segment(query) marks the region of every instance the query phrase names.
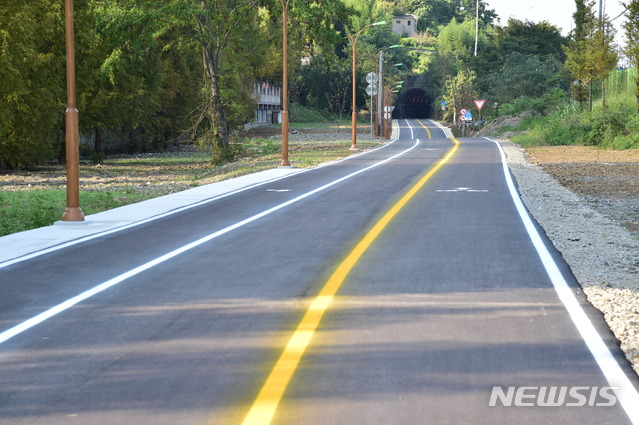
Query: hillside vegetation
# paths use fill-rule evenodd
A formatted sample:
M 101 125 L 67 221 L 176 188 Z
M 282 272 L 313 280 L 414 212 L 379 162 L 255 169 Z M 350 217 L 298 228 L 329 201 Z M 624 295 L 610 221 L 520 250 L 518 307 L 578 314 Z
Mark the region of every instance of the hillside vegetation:
M 618 147 L 635 146 L 636 103 L 630 94 L 620 103 L 612 92 L 601 90 L 601 84 L 616 67 L 619 52 L 612 47 L 613 30 L 607 18 L 598 20 L 593 1 L 578 0 L 573 30 L 568 38 L 550 23 L 511 20 L 504 26 L 496 25 L 497 12 L 481 0 L 314 0 L 289 3 L 288 81 L 290 102 L 301 112 L 290 117 L 308 120 L 309 110 L 325 121 L 349 119 L 353 107 L 358 111 L 370 109 L 370 99 L 365 93 L 365 76 L 376 69 L 383 51 L 385 96 L 391 104 L 403 95 L 400 81 L 417 81 L 430 100 L 432 116 L 456 124 L 462 108 L 474 110 L 473 99 L 487 99 L 482 115 L 489 119 L 533 110 L 536 116 L 525 123 L 535 143 L 561 143 L 567 133 L 592 145 Z M 235 160 L 233 147 L 240 129 L 255 117 L 254 84 L 256 80 L 282 85 L 282 4 L 277 0 L 220 1 L 214 0 L 74 0 L 78 106 L 83 156 L 98 162 L 110 154 L 169 151 L 188 144 L 207 153 L 214 164 Z M 49 162 L 64 162 L 64 113 L 66 106 L 64 3 L 57 0 L 13 0 L 0 6 L 0 169 L 22 169 Z M 639 0 L 628 2 L 625 54 L 633 65 L 639 54 Z M 417 33 L 410 37 L 392 33 L 389 24 L 395 15 L 415 14 Z M 357 39 L 356 81 L 357 95 L 353 106 L 351 86 L 352 44 Z M 548 123 L 535 125 L 549 114 Z

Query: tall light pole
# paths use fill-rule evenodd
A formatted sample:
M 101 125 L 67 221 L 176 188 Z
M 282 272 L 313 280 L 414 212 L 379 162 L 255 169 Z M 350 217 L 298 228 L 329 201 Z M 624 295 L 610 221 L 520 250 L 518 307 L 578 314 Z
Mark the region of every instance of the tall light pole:
M 288 7 L 291 0 L 279 0 L 280 3 L 283 9 L 283 21 L 282 25 L 283 37 L 283 76 L 282 99 L 282 155 L 280 167 L 291 167 L 290 163 L 288 159 L 288 142 L 289 122 L 288 99 L 288 73 L 287 69 L 288 65 L 288 31 L 287 27 L 288 15 Z
M 67 205 L 62 217 L 62 221 L 84 221 L 84 215 L 80 207 L 79 196 L 79 115 L 76 105 L 75 64 L 74 30 L 73 17 L 73 0 L 65 0 L 65 24 L 66 46 L 67 72 L 67 108 L 65 113 L 66 133 L 66 158 L 67 180 Z
M 377 104 L 376 127 L 375 134 L 377 135 L 379 132 L 379 126 L 382 121 L 383 113 L 383 74 L 383 68 L 384 52 L 387 50 L 402 47 L 401 45 L 395 44 L 397 45 L 392 45 L 383 49 L 379 52 L 378 71 L 378 85 Z
M 475 43 L 474 54 L 475 58 L 477 55 L 478 49 L 478 45 L 479 25 L 479 0 L 477 0 L 476 3 L 476 32 Z
M 353 151 L 357 151 L 356 137 L 357 125 L 356 121 L 357 119 L 356 91 L 356 45 L 357 39 L 362 32 L 367 29 L 373 26 L 377 26 L 386 24 L 385 20 L 368 25 L 363 28 L 354 36 L 348 36 L 351 40 L 352 44 L 352 95 L 352 144 L 350 150 Z

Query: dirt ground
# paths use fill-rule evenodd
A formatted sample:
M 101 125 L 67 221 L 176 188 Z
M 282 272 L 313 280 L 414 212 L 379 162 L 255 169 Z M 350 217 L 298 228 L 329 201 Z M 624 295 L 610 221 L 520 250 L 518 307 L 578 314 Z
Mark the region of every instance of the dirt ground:
M 562 184 L 585 198 L 594 209 L 615 220 L 618 224 L 631 232 L 635 237 L 639 238 L 639 149 L 620 151 L 603 150 L 586 146 L 558 146 L 554 147 L 537 147 L 525 149 L 532 163 L 542 166 L 545 171 L 553 176 Z
M 207 155 L 192 148 L 186 147 L 182 150 L 170 153 L 145 153 L 111 156 L 102 163 L 95 165 L 84 159 L 80 166 L 80 183 L 82 191 L 129 190 L 154 196 L 159 196 L 197 186 L 216 182 L 237 176 L 275 167 L 281 162 L 279 153 L 262 156 L 249 156 L 240 158 L 236 161 L 220 165 L 212 165 Z M 327 128 L 292 129 L 290 136 L 290 148 L 293 159 L 301 161 L 301 151 L 305 153 L 304 160 L 312 163 L 333 160 L 343 153 L 342 145 L 348 147 L 346 140 L 350 141 L 350 128 L 335 126 Z M 22 170 L 0 172 L 0 191 L 10 191 L 60 189 L 66 187 L 66 166 L 51 163 Z M 262 127 L 245 131 L 242 136 L 251 139 L 278 138 L 282 131 L 277 128 Z M 362 138 L 362 149 L 366 149 L 366 144 Z M 368 130 L 362 125 L 362 134 Z M 309 166 L 304 163 L 297 166 Z

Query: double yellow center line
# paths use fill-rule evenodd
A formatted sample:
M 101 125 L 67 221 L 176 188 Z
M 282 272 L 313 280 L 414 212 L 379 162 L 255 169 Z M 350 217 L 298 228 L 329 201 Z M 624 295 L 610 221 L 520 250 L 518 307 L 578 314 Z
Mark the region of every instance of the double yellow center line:
M 385 228 L 402 209 L 419 191 L 432 176 L 446 163 L 451 159 L 458 149 L 460 142 L 453 138 L 454 146 L 385 214 L 353 249 L 330 277 L 320 292 L 314 299 L 286 346 L 271 372 L 242 424 L 243 425 L 267 425 L 271 423 L 284 393 L 322 318 L 349 273 L 359 260 Z M 430 133 L 424 124 L 418 121 L 427 131 L 430 138 Z

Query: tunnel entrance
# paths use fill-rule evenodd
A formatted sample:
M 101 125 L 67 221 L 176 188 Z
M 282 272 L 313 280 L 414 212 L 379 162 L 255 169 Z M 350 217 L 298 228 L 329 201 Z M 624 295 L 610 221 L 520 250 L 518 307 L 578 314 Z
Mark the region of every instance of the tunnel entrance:
M 393 113 L 393 119 L 406 119 L 431 118 L 432 112 L 432 102 L 430 97 L 422 89 L 414 88 L 405 92 L 396 103 L 396 107 Z

